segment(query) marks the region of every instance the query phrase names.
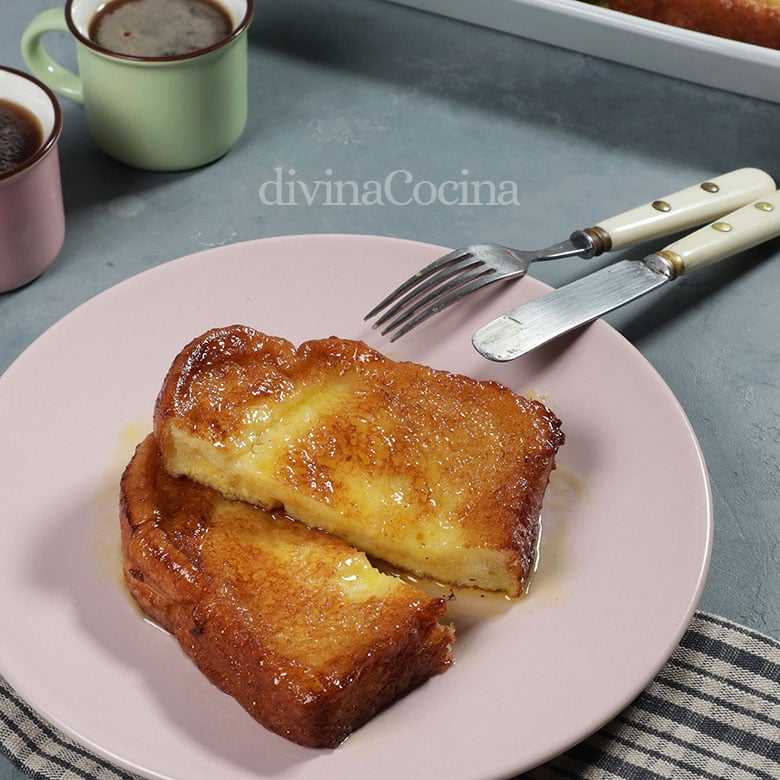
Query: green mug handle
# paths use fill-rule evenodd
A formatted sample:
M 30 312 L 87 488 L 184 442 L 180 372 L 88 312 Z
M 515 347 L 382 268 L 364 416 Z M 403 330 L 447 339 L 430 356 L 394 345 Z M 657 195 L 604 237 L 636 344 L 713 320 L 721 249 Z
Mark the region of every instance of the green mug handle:
M 79 76 L 55 62 L 45 50 L 42 40 L 44 33 L 55 31 L 69 32 L 63 8 L 52 8 L 42 12 L 33 19 L 24 31 L 21 40 L 22 55 L 25 62 L 35 76 L 54 91 L 78 103 L 83 103 L 83 90 Z

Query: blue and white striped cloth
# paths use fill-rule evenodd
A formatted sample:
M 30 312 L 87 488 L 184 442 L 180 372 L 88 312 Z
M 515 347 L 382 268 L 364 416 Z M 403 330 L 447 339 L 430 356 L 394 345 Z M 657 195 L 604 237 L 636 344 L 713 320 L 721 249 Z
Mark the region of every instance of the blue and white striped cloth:
M 717 780 L 780 780 L 780 642 L 716 616 L 698 612 L 673 655 L 648 688 L 628 708 L 588 740 L 525 776 L 530 780 L 618 778 L 628 780 L 653 780 L 657 778 L 699 778 Z

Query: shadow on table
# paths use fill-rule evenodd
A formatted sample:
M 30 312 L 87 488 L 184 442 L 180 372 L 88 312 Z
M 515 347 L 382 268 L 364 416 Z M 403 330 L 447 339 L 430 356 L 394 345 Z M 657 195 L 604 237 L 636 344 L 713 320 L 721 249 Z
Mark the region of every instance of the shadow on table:
M 684 276 L 665 285 L 642 306 L 635 309 L 627 309 L 618 318 L 612 317 L 611 321 L 630 342 L 641 348 L 644 342 L 675 326 L 676 321 L 684 318 L 709 299 L 720 294 L 725 288 L 754 271 L 760 269 L 763 263 L 769 261 L 780 249 L 780 241 L 775 240 L 765 246 L 756 248 L 697 272 L 689 277 Z M 680 337 L 685 340 L 684 334 Z

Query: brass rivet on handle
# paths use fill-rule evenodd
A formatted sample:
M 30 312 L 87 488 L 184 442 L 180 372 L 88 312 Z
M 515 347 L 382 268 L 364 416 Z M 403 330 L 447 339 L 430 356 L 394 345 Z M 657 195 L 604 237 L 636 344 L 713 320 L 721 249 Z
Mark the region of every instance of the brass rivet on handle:
M 758 209 L 765 212 L 770 212 L 774 210 L 774 206 L 770 203 L 765 201 L 760 201 L 756 203 L 755 202 L 754 207 Z
M 710 181 L 706 181 L 700 185 L 701 189 L 705 190 L 706 192 L 713 193 L 719 192 L 720 190 L 719 186 L 715 183 Z
M 652 203 L 652 207 L 659 211 L 663 212 L 667 212 L 671 211 L 671 207 L 669 203 L 661 200 L 657 200 Z
M 724 222 L 716 222 L 711 226 L 716 230 L 722 232 L 729 232 L 733 229 L 730 223 Z

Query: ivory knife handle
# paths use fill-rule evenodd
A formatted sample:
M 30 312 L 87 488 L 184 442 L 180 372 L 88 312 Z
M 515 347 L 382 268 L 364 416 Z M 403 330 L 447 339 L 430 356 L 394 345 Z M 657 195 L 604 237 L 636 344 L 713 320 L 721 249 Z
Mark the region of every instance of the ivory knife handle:
M 705 267 L 725 258 L 732 256 L 780 235 L 780 190 L 760 198 L 752 203 L 726 215 L 674 242 L 657 254 L 662 257 L 673 266 L 677 275 L 687 274 Z

